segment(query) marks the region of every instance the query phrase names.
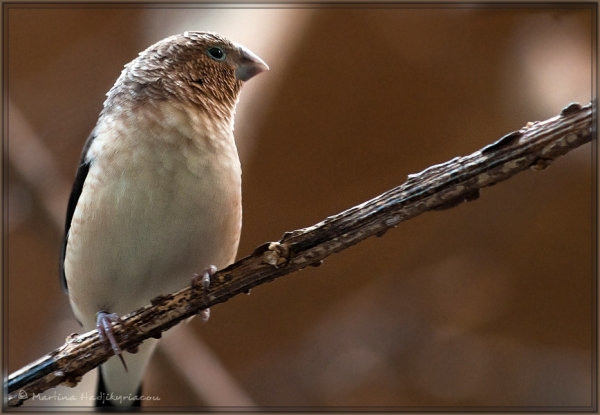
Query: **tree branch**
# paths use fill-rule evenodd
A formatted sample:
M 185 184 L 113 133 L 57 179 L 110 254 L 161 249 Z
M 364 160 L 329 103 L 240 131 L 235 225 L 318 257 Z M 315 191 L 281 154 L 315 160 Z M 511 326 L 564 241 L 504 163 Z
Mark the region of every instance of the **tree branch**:
M 451 208 L 462 202 L 478 199 L 480 188 L 493 185 L 529 168 L 540 170 L 546 168 L 554 159 L 592 140 L 595 129 L 593 122 L 593 107 L 591 103 L 582 108 L 579 104 L 569 104 L 559 115 L 542 122 L 529 123 L 521 129 L 508 134 L 497 141 L 470 155 L 432 166 L 417 174 L 410 175 L 404 184 L 388 191 L 373 199 L 331 217 L 311 227 L 285 233 L 280 241 L 268 243 L 258 247 L 252 254 L 216 273 L 207 292 L 200 287 L 183 289 L 177 292 L 152 299 L 151 304 L 124 317 L 122 326 L 115 327 L 115 333 L 123 349 L 132 351 L 148 337 L 160 338 L 162 332 L 206 308 L 223 302 L 254 287 L 308 266 L 319 266 L 326 257 L 343 250 L 373 235 L 381 236 L 389 229 L 426 211 Z M 114 352 L 99 340 L 96 330 L 80 335 L 71 335 L 60 348 L 8 376 L 8 406 L 17 406 L 30 397 L 60 384 L 75 386 L 84 374 L 106 361 Z

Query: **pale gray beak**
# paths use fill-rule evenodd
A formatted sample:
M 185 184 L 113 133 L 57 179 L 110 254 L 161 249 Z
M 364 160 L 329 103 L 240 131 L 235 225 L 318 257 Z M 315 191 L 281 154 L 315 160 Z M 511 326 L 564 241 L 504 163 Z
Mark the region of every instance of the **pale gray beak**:
M 243 81 L 247 81 L 253 77 L 269 69 L 268 65 L 263 60 L 246 48 L 240 45 L 236 45 L 240 56 L 238 61 L 238 65 L 235 71 L 236 78 Z

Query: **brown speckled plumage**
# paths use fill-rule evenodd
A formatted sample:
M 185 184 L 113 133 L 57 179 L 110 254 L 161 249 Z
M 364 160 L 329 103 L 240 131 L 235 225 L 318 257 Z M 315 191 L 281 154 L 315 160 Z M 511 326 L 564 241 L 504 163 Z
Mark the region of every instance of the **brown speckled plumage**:
M 116 105 L 129 106 L 138 105 L 140 101 L 159 101 L 171 99 L 184 105 L 193 105 L 203 112 L 218 116 L 224 120 L 231 117 L 243 82 L 235 77 L 235 62 L 240 56 L 236 45 L 218 34 L 206 32 L 186 32 L 183 34 L 171 36 L 156 43 L 140 53 L 138 57 L 125 66 L 118 80 L 108 93 L 101 116 L 112 111 Z M 205 53 L 210 46 L 220 46 L 227 54 L 226 61 L 220 62 L 210 59 Z

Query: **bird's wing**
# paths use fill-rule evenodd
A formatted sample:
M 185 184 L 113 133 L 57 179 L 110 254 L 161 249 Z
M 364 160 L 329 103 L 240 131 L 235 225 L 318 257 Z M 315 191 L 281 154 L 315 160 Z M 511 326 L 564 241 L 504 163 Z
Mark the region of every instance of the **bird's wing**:
M 78 167 L 75 180 L 70 195 L 67 210 L 64 237 L 62 243 L 60 263 L 60 275 L 61 285 L 64 291 L 68 293 L 68 289 L 64 267 L 64 262 L 66 254 L 68 235 L 71 225 L 72 218 L 84 185 L 90 166 L 90 160 L 87 160 L 87 153 L 96 135 L 94 130 L 89 136 L 84 146 Z

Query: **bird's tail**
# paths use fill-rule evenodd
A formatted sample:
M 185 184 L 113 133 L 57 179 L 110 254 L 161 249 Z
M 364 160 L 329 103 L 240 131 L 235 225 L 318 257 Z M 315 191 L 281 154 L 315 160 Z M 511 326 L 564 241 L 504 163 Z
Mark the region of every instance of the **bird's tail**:
M 141 387 L 143 375 L 157 343 L 155 339 L 150 339 L 140 345 L 138 353 L 132 354 L 124 351 L 124 357 L 127 363 L 128 370 L 126 372 L 121 361 L 115 357 L 110 358 L 107 362 L 100 366 L 99 371 L 97 390 L 95 405 L 97 408 L 116 407 L 121 407 L 126 410 L 128 408 L 141 406 L 142 387 Z

